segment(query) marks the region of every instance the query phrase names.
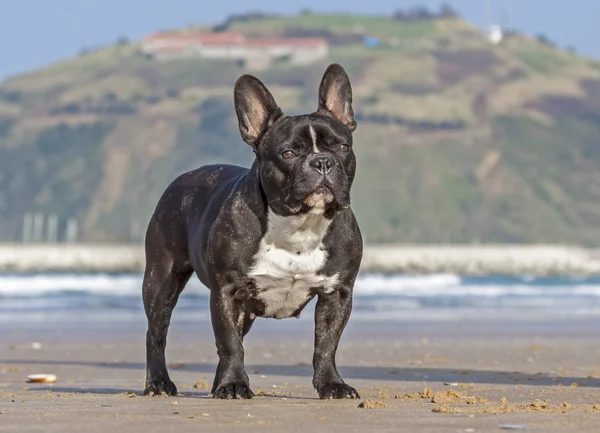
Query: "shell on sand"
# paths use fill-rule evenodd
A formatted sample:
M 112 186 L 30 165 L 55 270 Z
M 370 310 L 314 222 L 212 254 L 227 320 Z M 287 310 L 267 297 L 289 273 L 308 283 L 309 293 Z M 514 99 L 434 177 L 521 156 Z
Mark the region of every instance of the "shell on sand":
M 56 382 L 57 378 L 57 376 L 52 374 L 36 374 L 32 375 L 28 375 L 28 382 L 33 383 L 52 383 Z

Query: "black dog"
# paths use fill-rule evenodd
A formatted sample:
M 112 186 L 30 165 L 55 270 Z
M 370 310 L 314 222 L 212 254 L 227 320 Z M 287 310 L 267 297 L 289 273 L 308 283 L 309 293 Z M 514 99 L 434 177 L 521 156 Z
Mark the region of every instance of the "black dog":
M 210 308 L 219 361 L 212 391 L 215 398 L 249 398 L 253 396 L 245 369 L 243 340 L 256 317 L 279 318 L 298 317 L 303 308 L 316 296 L 314 366 L 313 384 L 321 398 L 360 398 L 355 389 L 345 384 L 337 371 L 335 357 L 340 338 L 351 313 L 353 287 L 362 257 L 362 238 L 350 205 L 350 190 L 355 174 L 356 162 L 352 147 L 352 133 L 356 126 L 352 106 L 352 92 L 348 77 L 341 65 L 333 64 L 325 72 L 319 90 L 318 111 L 308 115 L 286 117 L 265 86 L 255 76 L 243 75 L 235 84 L 234 101 L 242 137 L 253 149 L 257 157 L 250 169 L 227 165 L 205 166 L 182 175 L 169 186 L 161 198 L 149 225 L 146 238 L 146 266 L 143 285 L 143 299 L 148 321 L 146 395 L 177 394 L 177 389 L 168 374 L 165 359 L 166 339 L 172 311 L 184 286 L 194 272 L 210 290 Z

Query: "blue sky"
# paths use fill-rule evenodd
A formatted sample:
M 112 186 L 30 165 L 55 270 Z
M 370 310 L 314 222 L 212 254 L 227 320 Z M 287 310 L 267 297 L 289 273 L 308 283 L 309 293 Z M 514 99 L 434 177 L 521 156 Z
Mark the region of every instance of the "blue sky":
M 278 0 L 223 0 L 219 1 L 195 0 L 0 0 L 0 81 L 9 76 L 39 67 L 57 60 L 75 55 L 81 48 L 111 43 L 122 35 L 134 39 L 155 31 L 166 28 L 183 27 L 190 23 L 198 24 L 219 22 L 229 14 L 253 10 L 282 13 L 295 13 L 306 8 L 316 11 L 330 12 L 335 11 L 376 14 L 389 14 L 399 8 L 419 4 L 438 7 L 441 0 L 365 0 L 361 1 L 337 0 L 304 0 L 300 1 Z M 589 56 L 600 59 L 600 28 L 597 24 L 600 16 L 600 0 L 512 0 L 514 12 L 514 26 L 530 34 L 544 33 L 563 46 L 570 45 Z M 458 11 L 473 24 L 481 25 L 484 21 L 483 5 L 486 0 L 449 0 Z M 500 19 L 500 6 L 505 0 L 492 0 L 496 16 Z

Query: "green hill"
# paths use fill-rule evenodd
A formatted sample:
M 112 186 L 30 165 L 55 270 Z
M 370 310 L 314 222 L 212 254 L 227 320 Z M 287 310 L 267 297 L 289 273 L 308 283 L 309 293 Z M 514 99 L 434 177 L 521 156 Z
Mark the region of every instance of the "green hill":
M 402 20 L 382 17 L 307 14 L 291 17 L 258 17 L 230 20 L 219 27 L 251 36 L 326 36 L 332 43 L 329 59 L 306 66 L 292 65 L 284 58 L 257 74 L 269 87 L 284 110 L 291 114 L 315 110 L 318 81 L 329 61 L 345 65 L 353 84 L 358 125 L 355 148 L 359 163 L 352 201 L 367 242 L 561 242 L 599 245 L 600 237 L 600 65 L 575 53 L 558 50 L 546 41 L 514 33 L 496 46 L 470 25 L 455 17 Z M 139 239 L 161 192 L 177 174 L 204 164 L 223 162 L 249 165 L 253 152 L 239 137 L 232 100 L 232 86 L 237 77 L 248 70 L 238 61 L 198 59 L 159 62 L 141 55 L 136 44 L 123 43 L 83 53 L 79 56 L 9 80 L 0 85 L 0 240 L 18 240 L 24 213 L 36 211 L 79 220 L 83 239 L 117 241 Z M 365 47 L 361 34 L 381 39 L 380 46 Z

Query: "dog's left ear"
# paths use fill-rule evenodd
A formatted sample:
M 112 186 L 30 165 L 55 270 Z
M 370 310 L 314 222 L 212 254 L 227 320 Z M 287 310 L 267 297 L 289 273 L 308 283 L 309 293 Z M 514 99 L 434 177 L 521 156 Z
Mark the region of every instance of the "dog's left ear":
M 237 81 L 234 88 L 234 102 L 241 135 L 244 141 L 252 146 L 255 150 L 261 138 L 270 126 L 283 115 L 282 110 L 279 108 L 272 95 L 263 83 L 254 76 L 246 74 L 240 77 Z
M 353 132 L 356 128 L 356 123 L 352 106 L 352 91 L 349 78 L 342 66 L 338 64 L 331 64 L 325 72 L 320 85 L 319 92 L 319 102 L 318 111 L 328 113 L 347 127 Z

